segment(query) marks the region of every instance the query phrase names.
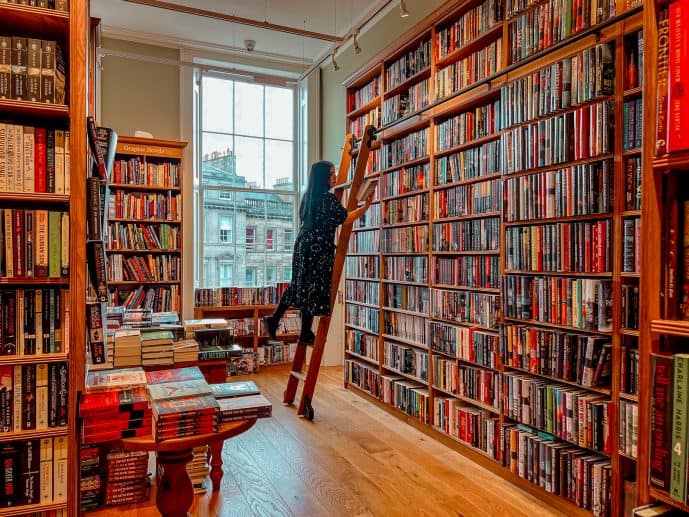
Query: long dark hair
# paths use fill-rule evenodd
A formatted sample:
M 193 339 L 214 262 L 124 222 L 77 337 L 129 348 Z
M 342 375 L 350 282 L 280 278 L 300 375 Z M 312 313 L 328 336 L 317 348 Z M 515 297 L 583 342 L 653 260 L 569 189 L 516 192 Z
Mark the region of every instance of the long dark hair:
M 316 216 L 318 207 L 321 203 L 324 196 L 330 188 L 329 182 L 330 180 L 330 171 L 333 165 L 330 161 L 318 161 L 312 164 L 309 174 L 307 188 L 300 205 L 299 214 L 303 225 L 311 226 L 316 223 Z

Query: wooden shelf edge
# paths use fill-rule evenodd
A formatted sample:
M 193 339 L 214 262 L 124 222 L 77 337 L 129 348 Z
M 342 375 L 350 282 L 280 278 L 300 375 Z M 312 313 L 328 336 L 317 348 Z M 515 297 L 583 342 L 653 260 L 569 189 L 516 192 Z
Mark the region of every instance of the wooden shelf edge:
M 0 365 L 11 364 L 35 364 L 57 362 L 65 362 L 69 361 L 69 355 L 66 353 L 60 353 L 58 354 L 46 354 L 26 355 L 22 355 L 0 356 Z
M 0 192 L 0 201 L 5 202 L 11 202 L 34 203 L 40 202 L 45 203 L 51 203 L 66 204 L 70 202 L 70 195 L 65 195 L 49 193 L 21 192 Z
M 0 516 L 4 517 L 25 515 L 32 514 L 36 512 L 45 512 L 53 510 L 67 509 L 67 501 L 62 502 L 56 502 L 33 504 L 0 509 Z
M 650 495 L 654 498 L 658 500 L 685 512 L 689 512 L 689 505 L 679 502 L 673 499 L 668 493 L 656 488 L 652 487 L 650 489 Z
M 0 99 L 0 111 L 14 113 L 22 113 L 36 116 L 58 118 L 68 118 L 70 111 L 68 106 L 35 102 L 6 99 Z M 1 5 L 13 5 L 11 4 L 0 4 Z
M 651 320 L 651 331 L 657 333 L 673 335 L 685 337 L 689 337 L 689 321 L 673 320 Z
M 686 151 L 676 152 L 657 157 L 653 159 L 653 165 L 654 169 L 663 169 L 670 170 L 685 169 L 689 168 L 689 150 Z
M 9 442 L 31 440 L 66 435 L 68 431 L 68 427 L 54 427 L 56 428 L 51 428 L 35 430 L 24 430 L 17 432 L 0 433 L 0 443 L 5 443 Z

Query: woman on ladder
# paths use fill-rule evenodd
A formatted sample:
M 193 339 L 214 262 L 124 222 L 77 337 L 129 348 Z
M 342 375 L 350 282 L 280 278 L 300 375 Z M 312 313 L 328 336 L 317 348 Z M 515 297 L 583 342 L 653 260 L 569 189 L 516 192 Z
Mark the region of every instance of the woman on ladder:
M 337 178 L 334 165 L 327 161 L 318 161 L 312 165 L 309 175 L 307 188 L 301 202 L 299 211 L 301 226 L 295 243 L 292 263 L 293 277 L 273 314 L 263 318 L 265 329 L 271 339 L 275 339 L 281 318 L 289 307 L 301 309 L 301 330 L 299 338 L 300 343 L 312 345 L 316 339 L 311 326 L 315 316 L 329 316 L 331 311 L 330 303 L 331 297 L 333 268 L 336 248 L 334 241 L 336 229 L 348 219 L 355 220 L 365 213 L 372 201 L 372 194 L 364 204 L 348 214 L 337 198 L 330 190 L 335 186 Z

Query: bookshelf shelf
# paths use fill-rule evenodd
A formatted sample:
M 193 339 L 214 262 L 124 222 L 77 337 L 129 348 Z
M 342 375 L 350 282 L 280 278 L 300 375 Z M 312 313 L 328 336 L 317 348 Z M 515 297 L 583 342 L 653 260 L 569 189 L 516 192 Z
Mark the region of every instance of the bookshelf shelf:
M 468 141 L 461 144 L 455 145 L 446 149 L 436 150 L 434 154 L 436 158 L 445 156 L 467 150 L 499 139 L 503 132 L 497 132 L 486 136 Z
M 415 190 L 397 194 L 389 196 L 382 198 L 382 202 L 405 198 L 411 196 L 430 192 L 428 188 L 423 189 Z
M 66 435 L 68 431 L 67 427 L 54 427 L 56 428 L 51 428 L 35 430 L 25 430 L 14 432 L 0 433 L 0 443 L 5 443 L 20 440 L 32 440 L 58 436 L 62 436 Z
M 477 407 L 498 415 L 502 414 L 501 413 L 500 409 L 471 398 L 469 397 L 458 394 L 453 396 L 462 401 L 473 405 Z
M 371 304 L 358 301 L 354 300 L 351 300 L 347 299 L 346 302 L 348 304 L 352 304 L 361 306 L 374 308 L 378 308 L 378 305 Z
M 377 96 L 371 100 L 360 107 L 347 114 L 347 117 L 351 118 L 355 118 L 365 114 L 373 110 L 379 106 L 381 100 L 380 96 Z
M 505 269 L 504 273 L 512 275 L 533 276 L 558 276 L 582 278 L 612 278 L 613 273 L 609 272 L 600 273 L 586 272 L 572 272 L 550 271 L 513 270 Z
M 383 304 L 382 309 L 389 312 L 395 312 L 401 314 L 405 314 L 413 316 L 428 317 L 428 314 L 422 312 L 390 307 L 384 305 Z
M 620 391 L 619 396 L 622 399 L 624 399 L 629 401 L 638 403 L 639 398 L 638 395 L 625 393 Z
M 36 512 L 49 512 L 57 510 L 66 509 L 68 506 L 66 500 L 65 502 L 45 503 L 18 506 L 9 508 L 4 508 L 0 509 L 0 516 L 5 517 L 19 516 L 33 514 Z
M 577 160 L 573 160 L 545 166 L 531 168 L 514 173 L 504 174 L 503 177 L 507 179 L 517 177 L 534 175 L 540 172 L 544 172 L 556 169 L 566 168 L 575 165 L 582 165 L 609 160 L 613 160 L 615 158 L 614 154 L 603 154 L 598 156 Z
M 657 157 L 653 161 L 653 168 L 661 170 L 672 170 L 689 168 L 689 151 L 683 151 L 681 152 L 676 152 Z
M 623 335 L 638 337 L 639 335 L 639 330 L 622 328 L 621 327 L 620 332 Z
M 117 184 L 111 183 L 109 185 L 111 189 L 131 190 L 138 191 L 161 191 L 180 192 L 182 188 L 171 186 L 170 187 L 164 186 L 150 185 L 128 184 Z
M 0 203 L 36 203 L 57 204 L 61 205 L 69 203 L 69 196 L 56 194 L 44 193 L 35 193 L 31 192 L 23 193 L 14 193 L 0 192 Z
M 428 351 L 428 347 L 424 344 L 418 343 L 413 340 L 404 338 L 397 336 L 383 333 L 382 336 L 385 340 L 386 339 L 414 346 Z
M 435 64 L 437 68 L 443 68 L 472 54 L 480 48 L 502 36 L 503 32 L 503 22 L 499 22 L 492 27 L 486 30 L 479 36 L 465 43 L 459 48 L 437 60 Z
M 152 280 L 145 281 L 109 281 L 108 284 L 114 286 L 121 285 L 126 286 L 146 284 L 155 285 L 167 285 L 180 284 L 182 280 L 160 280 L 156 281 Z
M 594 221 L 607 219 L 611 219 L 614 214 L 610 212 L 598 214 L 579 215 L 560 217 L 544 217 L 541 219 L 534 219 L 514 221 L 506 221 L 502 224 L 507 227 L 516 226 L 524 226 L 541 225 L 545 223 L 550 224 L 565 222 Z
M 475 183 L 488 181 L 494 179 L 500 179 L 502 175 L 498 174 L 489 174 L 487 175 L 480 176 L 473 178 L 451 182 L 452 183 L 436 184 L 433 186 L 433 190 L 435 191 L 452 188 L 459 186 L 466 185 L 470 185 Z
M 177 249 L 125 249 L 107 248 L 106 251 L 111 254 L 177 254 L 181 253 L 181 250 Z
M 603 394 L 609 396 L 612 394 L 611 389 L 607 388 L 592 386 L 584 386 L 577 382 L 561 379 L 557 377 L 547 375 L 522 368 L 512 366 L 504 365 L 504 370 L 511 370 L 520 372 L 551 380 L 555 382 L 568 385 L 589 391 Z
M 380 364 L 378 360 L 372 359 L 372 358 L 361 355 L 349 350 L 345 350 L 345 353 L 360 360 L 362 360 L 368 362 L 377 366 Z
M 443 289 L 449 289 L 464 290 L 480 292 L 484 293 L 497 294 L 501 293 L 499 288 L 471 287 L 473 286 L 456 285 L 442 284 L 432 283 L 430 288 Z
M 108 220 L 110 222 L 138 223 L 143 224 L 166 224 L 179 225 L 183 222 L 180 220 L 175 220 L 161 219 L 151 218 L 145 219 L 129 218 L 125 218 L 109 217 Z
M 457 397 L 459 393 L 454 393 L 448 390 L 439 387 L 435 385 L 432 385 L 432 389 L 444 395 L 451 397 Z
M 429 222 L 428 220 L 422 220 L 418 221 L 408 221 L 396 223 L 388 224 L 382 224 L 380 228 L 386 229 L 403 227 L 416 226 L 427 226 Z
M 586 334 L 607 335 L 611 335 L 612 331 L 601 331 L 586 329 L 570 326 L 550 323 L 533 320 L 505 317 L 505 321 L 525 324 L 540 327 L 560 329 Z
M 641 95 L 643 92 L 643 88 L 641 87 L 638 87 L 630 89 L 624 91 L 623 95 L 625 98 L 630 97 Z
M 58 105 L 34 102 L 5 99 L 0 99 L 0 111 L 4 113 L 32 117 L 55 119 L 68 119 L 70 111 L 68 106 L 64 105 Z
M 640 278 L 640 273 L 636 272 L 621 272 L 620 275 L 621 278 Z
M 501 254 L 499 250 L 485 250 L 463 251 L 457 250 L 455 251 L 432 251 L 431 254 L 434 255 L 443 256 L 466 255 L 497 255 Z
M 642 151 L 642 150 L 638 148 L 634 148 L 634 149 L 625 150 L 623 153 L 623 156 L 626 157 L 640 155 Z
M 64 286 L 69 285 L 69 278 L 32 278 L 0 277 L 0 286 L 4 285 L 25 286 L 47 285 L 58 286 Z
M 629 210 L 621 212 L 622 217 L 637 217 L 641 216 L 641 211 L 639 210 Z
M 0 365 L 15 364 L 35 364 L 57 362 L 67 362 L 69 358 L 68 354 L 41 354 L 17 356 L 0 356 Z
M 499 331 L 495 329 L 487 327 L 477 323 L 472 322 L 460 321 L 444 318 L 431 314 L 429 318 L 434 321 L 455 325 L 466 327 L 474 328 L 488 334 L 492 333 L 497 335 Z
M 379 334 L 367 328 L 356 325 L 349 323 L 345 323 L 345 327 L 371 334 Z
M 659 320 L 651 320 L 651 331 L 655 333 L 685 337 L 689 337 L 689 321 L 675 320 Z
M 398 85 L 384 92 L 384 98 L 388 98 L 407 91 L 409 87 L 425 79 L 430 77 L 432 68 L 428 67 L 424 69 L 405 80 Z
M 407 161 L 387 168 L 380 171 L 381 174 L 385 174 L 399 169 L 410 167 L 424 163 L 430 161 L 430 154 L 422 157 L 412 160 Z
M 502 212 L 485 212 L 483 213 L 478 213 L 459 216 L 445 217 L 441 217 L 435 218 L 433 222 L 445 222 L 462 221 L 479 219 L 484 218 L 500 217 Z
M 383 278 L 382 283 L 396 284 L 403 285 L 416 286 L 420 286 L 422 287 L 427 286 L 427 282 L 418 282 L 401 280 L 389 279 L 384 279 Z M 346 278 L 349 279 L 354 279 L 356 278 L 350 277 Z M 374 279 L 365 279 L 368 280 L 376 280 Z
M 403 372 L 399 370 L 386 365 L 382 363 L 382 368 L 387 371 L 397 375 L 401 375 L 407 379 L 418 383 L 424 385 L 422 386 L 429 387 L 429 382 L 418 377 L 412 374 Z
M 658 500 L 684 512 L 689 512 L 689 505 L 680 502 L 675 500 L 666 492 L 653 487 L 651 487 L 649 493 L 650 491 L 650 496 Z

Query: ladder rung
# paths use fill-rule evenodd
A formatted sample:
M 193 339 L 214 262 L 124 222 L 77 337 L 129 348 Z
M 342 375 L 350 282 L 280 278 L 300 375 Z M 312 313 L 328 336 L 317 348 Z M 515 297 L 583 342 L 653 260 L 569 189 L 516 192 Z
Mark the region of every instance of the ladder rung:
M 291 371 L 290 374 L 294 377 L 302 381 L 305 381 L 306 379 L 306 374 L 302 373 L 303 372 Z

